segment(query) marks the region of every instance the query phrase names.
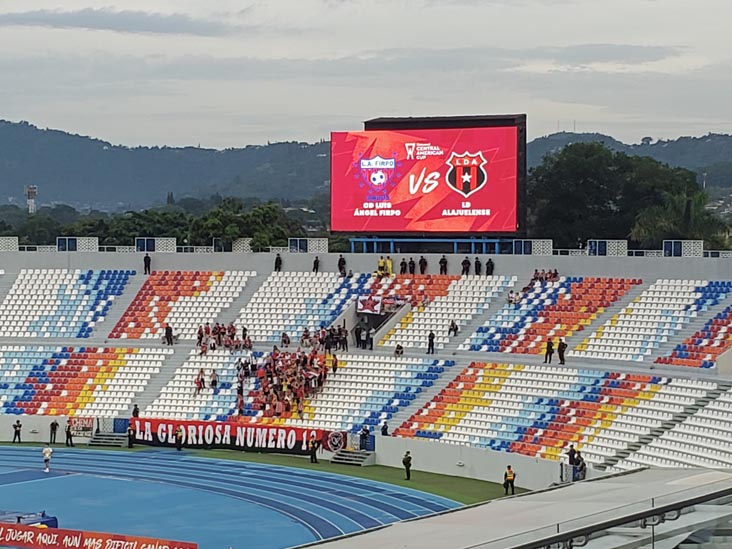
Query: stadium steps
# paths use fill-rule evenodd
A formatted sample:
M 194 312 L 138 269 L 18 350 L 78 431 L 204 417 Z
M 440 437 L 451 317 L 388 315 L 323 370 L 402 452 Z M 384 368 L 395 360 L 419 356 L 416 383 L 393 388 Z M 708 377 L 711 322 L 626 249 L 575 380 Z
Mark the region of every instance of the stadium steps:
M 107 447 L 122 448 L 126 446 L 128 441 L 126 434 L 110 433 L 95 433 L 88 444 L 91 447 Z
M 367 466 L 375 464 L 375 456 L 374 452 L 355 450 L 342 449 L 335 453 L 329 463 L 336 464 L 354 466 Z
M 690 321 L 685 327 L 680 330 L 671 338 L 667 342 L 660 345 L 651 356 L 647 357 L 647 361 L 653 362 L 659 357 L 664 357 L 671 354 L 676 346 L 684 342 L 686 338 L 692 336 L 694 333 L 703 329 L 706 322 L 732 304 L 729 299 L 724 299 L 704 312 L 700 312 L 698 316 Z
M 109 314 L 100 326 L 92 332 L 92 336 L 83 342 L 87 345 L 101 346 L 110 343 L 108 337 L 111 330 L 115 327 L 142 287 L 148 276 L 141 274 L 138 270 L 136 275 L 131 277 L 122 295 L 115 299 L 114 304 L 110 307 Z M 112 345 L 127 345 L 126 340 L 111 340 Z
M 125 415 L 121 413 L 119 417 L 130 417 L 135 403 L 137 404 L 140 410 L 146 410 L 160 394 L 162 390 L 170 381 L 174 376 L 177 369 L 183 365 L 189 356 L 190 349 L 194 346 L 195 342 L 184 342 L 173 346 L 173 354 L 169 356 L 163 363 L 161 371 L 158 375 L 151 378 L 143 393 L 138 398 L 132 402 Z M 194 388 L 192 385 L 191 390 L 193 396 Z
M 649 434 L 642 437 L 636 442 L 621 450 L 614 455 L 605 459 L 603 463 L 600 464 L 596 467 L 601 470 L 605 470 L 616 465 L 620 461 L 625 459 L 645 446 L 653 442 L 697 412 L 707 406 L 732 387 L 732 382 L 717 382 L 717 388 L 707 391 L 705 395 L 695 400 L 695 402 L 685 407 L 681 412 L 674 414 L 671 420 L 665 422 L 658 428 L 653 429 Z
M 567 349 L 572 350 L 593 332 L 597 328 L 606 324 L 615 314 L 619 314 L 624 309 L 647 289 L 648 285 L 645 282 L 642 284 L 631 286 L 630 290 L 620 299 L 616 302 L 612 304 L 589 325 L 582 331 L 575 332 L 572 336 L 566 339 Z
M 257 275 L 249 278 L 238 298 L 235 299 L 228 308 L 222 310 L 217 318 L 208 320 L 212 325 L 217 322 L 227 325 L 231 322 L 235 322 L 238 331 L 241 333 L 242 325 L 239 325 L 236 321 L 241 310 L 245 308 L 253 296 L 263 283 L 267 280 L 271 273 L 261 273 L 257 272 Z M 206 320 L 202 320 L 202 324 L 205 324 Z

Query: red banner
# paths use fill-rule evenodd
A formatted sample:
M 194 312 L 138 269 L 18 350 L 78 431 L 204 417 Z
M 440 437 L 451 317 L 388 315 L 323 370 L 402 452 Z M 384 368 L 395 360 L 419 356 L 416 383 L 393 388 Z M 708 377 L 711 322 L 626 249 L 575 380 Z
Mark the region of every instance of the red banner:
M 284 453 L 306 455 L 308 451 L 308 441 L 313 434 L 325 450 L 336 452 L 346 446 L 346 434 L 339 431 L 327 431 L 319 429 L 306 429 L 293 427 L 231 422 L 188 421 L 140 418 L 132 418 L 130 422 L 135 431 L 135 442 L 142 444 L 176 447 L 175 433 L 178 427 L 182 428 L 183 437 L 182 446 L 188 448 L 227 449 L 261 452 Z
M 436 233 L 517 232 L 519 180 L 518 131 L 516 126 L 486 128 L 418 129 L 391 131 L 335 132 L 331 134 L 331 228 L 335 231 L 377 233 Z
M 96 549 L 198 549 L 197 543 L 175 541 L 123 535 L 50 528 L 43 528 L 14 524 L 6 524 L 0 523 L 0 545 L 26 549 L 64 549 L 73 548 Z

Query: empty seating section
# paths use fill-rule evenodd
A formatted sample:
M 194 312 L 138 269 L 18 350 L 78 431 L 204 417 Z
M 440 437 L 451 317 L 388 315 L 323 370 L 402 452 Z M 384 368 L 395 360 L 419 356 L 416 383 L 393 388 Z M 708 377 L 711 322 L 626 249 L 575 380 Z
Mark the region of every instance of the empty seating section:
M 195 339 L 198 326 L 207 322 L 214 322 L 223 309 L 227 309 L 240 294 L 248 278 L 257 274 L 247 271 L 155 271 L 148 278 L 134 299 L 110 334 L 110 338 L 136 339 L 162 338 L 166 325 L 170 323 L 175 335 L 183 339 Z
M 693 318 L 717 304 L 732 290 L 732 284 L 728 282 L 714 282 L 695 280 L 673 280 L 663 279 L 657 281 L 635 299 L 620 313 L 615 315 L 570 352 L 570 356 L 617 360 L 643 361 L 687 325 Z
M 516 277 L 502 276 L 481 277 L 477 276 L 464 276 L 459 278 L 435 275 L 419 281 L 419 275 L 399 275 L 403 278 L 400 284 L 394 286 L 389 292 L 402 292 L 409 298 L 405 301 L 412 301 L 412 296 L 421 292 L 427 292 L 425 305 L 418 304 L 402 318 L 397 327 L 393 328 L 379 344 L 387 346 L 395 346 L 400 343 L 403 347 L 426 346 L 427 337 L 431 329 L 435 334 L 435 341 L 437 349 L 442 349 L 449 339 L 448 334 L 450 321 L 454 319 L 460 330 L 476 316 L 486 313 L 491 302 L 506 292 L 516 282 Z M 443 280 L 449 285 L 430 283 Z M 418 290 L 412 295 L 411 290 Z
M 407 406 L 424 390 L 432 386 L 441 375 L 448 375 L 455 361 L 420 358 L 389 358 L 374 356 L 345 355 L 339 355 L 339 366 L 337 375 L 329 375 L 321 392 L 306 403 L 303 420 L 293 419 L 287 421 L 289 425 L 319 428 L 358 431 L 365 425 L 369 425 L 371 429 L 390 419 L 401 409 Z
M 677 345 L 669 355 L 664 357 L 659 357 L 654 361 L 661 364 L 708 368 L 714 367 L 719 356 L 732 347 L 732 333 L 730 329 L 732 322 L 732 306 L 728 306 L 713 318 L 707 321 L 703 328 Z
M 83 347 L 5 346 L 0 348 L 0 399 L 3 414 L 35 414 L 98 417 L 112 417 L 126 414 L 134 398 L 144 390 L 152 376 L 159 373 L 166 354 L 171 350 Z
M 729 389 L 649 444 L 644 446 L 617 464 L 615 468 L 619 470 L 627 470 L 642 466 L 727 468 L 732 467 L 732 407 L 732 392 Z
M 425 438 L 557 460 L 571 443 L 584 452 L 587 462 L 598 463 L 640 438 L 706 393 L 706 389 L 693 382 L 653 376 L 542 366 L 472 363 L 433 399 L 401 426 L 395 434 L 400 436 Z
M 545 351 L 547 339 L 567 338 L 588 326 L 609 306 L 625 295 L 632 285 L 641 283 L 638 279 L 582 277 L 561 277 L 557 282 L 535 282 L 521 298 L 520 304 L 507 304 L 492 318 L 487 321 L 460 346 L 462 350 L 532 354 L 539 354 Z
M 259 342 L 279 343 L 282 332 L 288 333 L 294 343 L 305 328 L 312 330 L 332 324 L 348 305 L 360 295 L 367 292 L 372 277 L 367 274 L 356 275 L 350 278 L 344 278 L 335 273 L 273 272 L 257 290 L 249 302 L 239 313 L 237 324 L 248 328 L 248 333 L 255 345 Z
M 236 356 L 225 350 L 210 351 L 201 357 L 196 349 L 192 349 L 188 358 L 183 365 L 178 368 L 169 382 L 151 404 L 142 411 L 141 415 L 148 417 L 159 417 L 184 420 L 226 420 L 235 413 L 237 401 L 236 388 Z M 206 388 L 196 395 L 195 381 L 201 369 L 205 372 Z M 218 377 L 218 386 L 216 390 L 212 390 L 209 385 L 211 370 L 216 370 Z M 248 385 L 244 385 L 244 395 L 254 389 L 256 376 L 247 379 Z
M 105 319 L 114 300 L 124 292 L 124 288 L 136 271 L 124 270 L 76 270 L 54 269 L 22 269 L 0 307 L 0 321 L 6 337 L 61 338 L 88 338 L 97 324 Z

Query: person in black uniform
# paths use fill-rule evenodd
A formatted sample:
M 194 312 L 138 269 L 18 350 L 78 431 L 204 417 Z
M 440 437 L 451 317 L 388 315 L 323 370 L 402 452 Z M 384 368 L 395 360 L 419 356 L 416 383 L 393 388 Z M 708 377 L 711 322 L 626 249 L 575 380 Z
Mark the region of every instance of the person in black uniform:
M 475 274 L 479 276 L 481 275 L 482 271 L 482 264 L 479 258 L 477 257 L 476 256 L 474 263 Z
M 341 275 L 344 276 L 346 275 L 346 262 L 345 258 L 341 255 L 340 254 L 337 264 L 338 270 Z
M 317 273 L 319 272 L 319 266 L 320 262 L 318 257 L 316 256 L 313 262 L 313 267 L 312 272 Z
M 280 272 L 282 268 L 282 259 L 279 253 L 276 256 L 274 263 L 274 271 L 276 272 Z
M 314 432 L 308 442 L 308 448 L 310 455 L 310 463 L 316 464 L 318 463 L 317 456 L 317 451 L 319 444 L 315 437 Z
M 407 263 L 405 258 L 403 258 L 400 264 L 400 274 L 402 274 L 403 275 L 407 273 Z
M 73 435 L 70 422 L 67 421 L 65 429 L 65 433 L 66 437 L 65 444 L 68 447 L 72 447 L 74 446 L 73 439 Z
M 135 430 L 131 422 L 128 426 L 127 432 L 128 440 L 128 448 L 132 449 L 134 445 L 135 431 Z
M 545 363 L 551 364 L 552 358 L 554 351 L 554 346 L 553 342 L 550 338 L 547 342 L 544 364 Z
M 413 275 L 415 274 L 416 264 L 412 257 L 410 259 L 408 265 L 409 274 Z
M 166 324 L 165 331 L 165 343 L 168 345 L 172 346 L 173 344 L 173 331 L 172 327 L 168 324 Z
M 470 271 L 471 264 L 469 258 L 466 256 L 464 260 L 463 260 L 461 264 L 462 266 L 462 275 L 469 275 Z
M 435 336 L 434 332 L 431 330 L 428 336 L 428 345 L 427 354 L 434 354 L 435 352 L 434 344 Z
M 411 474 L 412 458 L 410 452 L 407 450 L 402 460 L 403 465 L 405 469 L 405 480 L 411 480 Z
M 447 274 L 447 263 L 448 263 L 445 255 L 443 255 L 439 261 L 440 273 L 440 274 L 445 275 Z
M 174 435 L 175 441 L 175 443 L 177 451 L 181 451 L 183 446 L 183 431 L 181 426 L 178 426 L 175 431 Z
M 22 425 L 20 421 L 21 420 L 17 420 L 15 424 L 13 424 L 13 429 L 14 433 L 12 442 L 15 443 L 21 443 L 21 437 Z
M 492 276 L 494 271 L 494 263 L 493 261 L 490 257 L 486 262 L 486 275 L 488 276 Z
M 512 495 L 515 495 L 515 489 L 514 484 L 516 476 L 515 472 L 513 471 L 511 466 L 509 464 L 504 474 L 504 483 L 503 483 L 505 491 L 505 495 L 508 495 L 509 486 L 510 487 Z
M 144 274 L 148 275 L 151 274 L 151 260 L 150 256 L 146 253 L 143 259 L 144 269 Z
M 140 411 L 138 405 L 136 404 L 134 404 L 132 413 L 132 417 L 134 418 L 138 418 L 139 416 Z
M 427 269 L 428 264 L 426 259 L 424 256 L 420 256 L 419 262 L 420 274 L 425 274 Z
M 560 338 L 557 349 L 558 356 L 560 361 L 560 365 L 565 365 L 565 352 L 567 348 L 567 344 L 564 340 Z
M 50 435 L 49 444 L 55 444 L 56 442 L 56 438 L 57 432 L 59 425 L 55 418 L 50 425 Z
M 389 431 L 388 424 L 385 420 L 381 427 L 381 435 L 384 436 L 389 436 Z

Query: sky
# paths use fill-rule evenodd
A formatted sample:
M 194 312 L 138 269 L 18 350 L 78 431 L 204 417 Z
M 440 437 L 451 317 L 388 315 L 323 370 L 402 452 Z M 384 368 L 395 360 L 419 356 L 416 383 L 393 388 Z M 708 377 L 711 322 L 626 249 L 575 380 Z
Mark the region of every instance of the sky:
M 560 130 L 598 131 L 632 143 L 646 136 L 662 138 L 732 132 L 732 33 L 728 32 L 732 14 L 731 0 L 313 0 L 111 0 L 100 2 L 77 0 L 0 0 L 0 118 L 102 138 L 116 144 L 227 147 L 286 140 L 311 141 L 327 138 L 330 131 L 362 129 L 362 121 L 373 117 L 527 113 L 530 139 Z

